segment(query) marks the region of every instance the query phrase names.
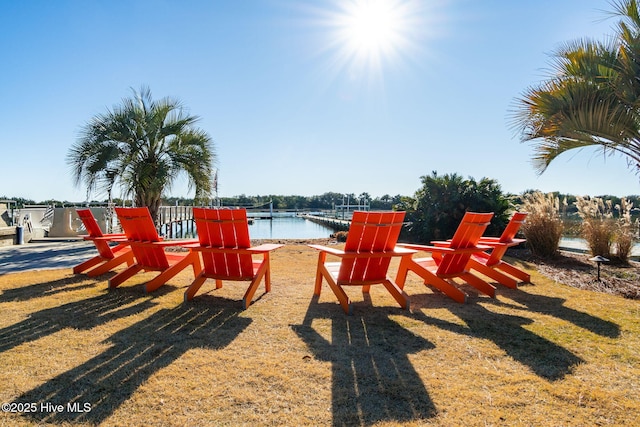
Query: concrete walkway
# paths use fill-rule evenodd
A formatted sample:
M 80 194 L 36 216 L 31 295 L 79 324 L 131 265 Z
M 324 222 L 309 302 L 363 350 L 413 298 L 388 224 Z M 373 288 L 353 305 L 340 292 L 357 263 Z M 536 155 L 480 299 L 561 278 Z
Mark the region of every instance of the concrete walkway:
M 80 240 L 52 240 L 50 241 L 40 241 L 28 243 L 22 245 L 4 246 L 0 247 L 0 275 L 24 271 L 70 268 L 96 255 L 97 252 L 93 243 Z

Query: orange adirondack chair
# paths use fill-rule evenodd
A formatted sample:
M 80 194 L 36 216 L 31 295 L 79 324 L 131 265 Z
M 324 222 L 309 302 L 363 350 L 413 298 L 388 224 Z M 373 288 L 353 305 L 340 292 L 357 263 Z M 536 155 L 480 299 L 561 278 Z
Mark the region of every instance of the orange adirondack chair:
M 363 286 L 363 293 L 368 293 L 371 284 L 383 284 L 402 308 L 409 309 L 410 302 L 408 296 L 393 280 L 388 277 L 388 270 L 392 257 L 398 256 L 406 258 L 410 258 L 415 251 L 408 249 L 395 247 L 403 222 L 405 212 L 371 212 L 355 211 L 353 215 L 344 249 L 340 250 L 320 245 L 308 245 L 320 251 L 318 260 L 314 294 L 320 296 L 323 278 L 325 279 L 336 296 L 345 313 L 352 314 L 352 308 L 349 298 L 341 286 Z M 340 258 L 340 262 L 326 262 L 327 254 L 336 256 Z
M 185 301 L 191 300 L 207 279 L 214 279 L 216 283 L 216 289 L 222 288 L 222 280 L 243 281 L 251 282 L 243 298 L 243 308 L 245 309 L 250 305 L 255 292 L 264 276 L 266 293 L 271 289 L 269 253 L 273 250 L 280 248 L 282 244 L 263 244 L 255 247 L 251 247 L 246 209 L 220 209 L 192 208 L 198 234 L 199 244 L 190 246 L 190 250 L 202 257 L 203 269 L 188 288 L 184 296 Z M 262 259 L 254 260 L 252 255 L 262 255 Z
M 425 258 L 405 258 L 401 260 L 396 279 L 396 283 L 403 289 L 409 271 L 413 271 L 424 280 L 425 285 L 430 285 L 438 289 L 456 301 L 462 303 L 466 302 L 467 294 L 457 287 L 454 279 L 458 278 L 491 297 L 495 297 L 495 287 L 470 272 L 468 266 L 472 254 L 484 252 L 492 247 L 477 244 L 489 224 L 494 213 L 478 213 L 466 212 L 451 241 L 441 242 L 437 241 L 431 242 L 433 246 L 408 244 L 404 244 L 400 246 L 420 251 L 431 252 L 432 256 Z
M 90 209 L 77 209 L 76 211 L 79 217 L 82 221 L 88 234 L 82 237 L 83 239 L 92 241 L 96 247 L 98 255 L 78 265 L 73 268 L 73 273 L 78 274 L 88 270 L 87 275 L 92 277 L 105 273 L 118 266 L 125 263 L 130 266 L 134 261 L 133 254 L 129 247 L 125 234 L 103 234 L 93 214 Z M 110 246 L 109 242 L 117 242 L 116 246 Z
M 527 213 L 520 212 L 516 212 L 513 216 L 500 237 L 482 237 L 478 243 L 493 247 L 490 252 L 473 253 L 469 263 L 469 267 L 495 280 L 505 286 L 512 288 L 517 288 L 517 281 L 509 276 L 513 276 L 526 283 L 530 281 L 530 275 L 501 259 L 509 247 L 516 246 L 526 241 L 525 239 L 514 238 L 516 234 L 525 220 Z
M 192 266 L 195 276 L 201 272 L 200 260 L 194 252 L 166 252 L 165 248 L 172 246 L 184 246 L 198 241 L 196 240 L 170 241 L 164 241 L 158 235 L 147 207 L 139 208 L 115 208 L 118 218 L 130 245 L 136 262 L 126 269 L 120 272 L 109 280 L 109 288 L 115 288 L 140 271 L 157 271 L 162 272 L 153 279 L 145 284 L 145 292 L 151 292 L 157 289 L 178 273 L 188 266 Z

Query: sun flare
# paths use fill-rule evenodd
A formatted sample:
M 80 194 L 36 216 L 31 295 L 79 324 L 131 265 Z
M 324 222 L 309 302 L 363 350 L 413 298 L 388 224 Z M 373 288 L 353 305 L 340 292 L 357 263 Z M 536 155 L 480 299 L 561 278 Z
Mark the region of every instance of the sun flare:
M 363 51 L 369 54 L 383 54 L 398 44 L 402 28 L 402 21 L 398 15 L 398 10 L 392 2 L 388 1 L 376 0 L 378 1 L 361 1 L 354 4 L 352 9 L 349 14 L 345 17 L 345 26 L 346 36 L 352 48 L 357 51 Z
M 409 47 L 411 34 L 415 29 L 415 3 L 411 0 L 352 0 L 340 2 L 339 6 L 340 10 L 335 19 L 336 35 L 335 44 L 338 48 L 340 53 L 340 61 L 350 69 L 352 73 L 356 70 L 381 76 L 384 64 L 392 64 L 398 61 Z

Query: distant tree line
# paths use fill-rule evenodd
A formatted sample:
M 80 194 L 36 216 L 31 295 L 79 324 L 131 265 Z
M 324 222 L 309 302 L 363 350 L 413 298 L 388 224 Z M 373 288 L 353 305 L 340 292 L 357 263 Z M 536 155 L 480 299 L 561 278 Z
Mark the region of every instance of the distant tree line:
M 332 210 L 341 205 L 348 205 L 353 209 L 359 206 L 373 210 L 402 210 L 407 212 L 405 219 L 408 224 L 403 233 L 403 238 L 409 241 L 424 242 L 451 238 L 466 211 L 493 212 L 494 216 L 487 230 L 487 234 L 497 236 L 503 230 L 513 212 L 521 207 L 527 194 L 532 194 L 534 190 L 528 190 L 519 195 L 503 193 L 500 186 L 495 180 L 488 178 L 477 180 L 454 174 L 439 175 L 435 170 L 429 175 L 421 176 L 422 185 L 413 196 L 389 195 L 374 197 L 365 192 L 359 194 L 330 192 L 314 196 L 286 195 L 266 195 L 225 197 L 215 201 L 211 200 L 210 205 L 226 207 L 241 207 L 269 209 L 271 204 L 274 210 L 309 211 Z M 557 193 L 551 194 L 560 201 L 560 214 L 565 222 L 565 232 L 569 235 L 578 235 L 581 221 L 576 204 L 577 196 Z M 203 204 L 191 198 L 164 197 L 160 203 L 164 205 L 194 206 Z M 636 209 L 632 212 L 633 220 L 640 214 L 640 195 L 625 197 Z M 78 205 L 76 204 L 51 200 L 40 203 L 59 207 Z M 614 196 L 598 196 L 604 200 L 609 200 L 614 207 L 621 204 L 621 198 Z M 115 198 L 111 201 L 119 206 L 132 206 L 132 201 Z M 19 208 L 27 204 L 36 204 L 33 200 L 13 198 Z M 90 205 L 106 205 L 107 201 L 91 201 Z M 617 216 L 614 208 L 613 217 Z

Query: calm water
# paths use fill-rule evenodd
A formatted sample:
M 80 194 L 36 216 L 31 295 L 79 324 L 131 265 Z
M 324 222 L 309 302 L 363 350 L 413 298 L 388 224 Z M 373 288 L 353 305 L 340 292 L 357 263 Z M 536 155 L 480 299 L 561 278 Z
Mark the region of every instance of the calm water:
M 332 229 L 290 214 L 286 215 L 282 215 L 274 214 L 273 220 L 265 219 L 258 219 L 252 218 L 253 223 L 249 225 L 249 233 L 251 239 L 303 239 L 327 238 L 333 233 Z M 178 229 L 174 226 L 174 238 L 180 238 Z M 193 237 L 190 234 L 183 237 Z
M 333 232 L 333 230 L 322 225 L 297 217 L 276 217 L 272 220 L 264 219 L 254 219 L 252 224 L 249 225 L 249 231 L 251 239 L 297 239 L 328 238 Z
M 560 247 L 572 250 L 587 251 L 588 247 L 586 240 L 581 238 L 569 237 L 562 237 L 560 240 Z M 635 243 L 632 247 L 631 256 L 636 257 L 640 257 L 640 243 Z

